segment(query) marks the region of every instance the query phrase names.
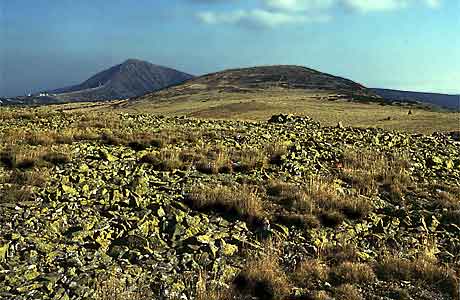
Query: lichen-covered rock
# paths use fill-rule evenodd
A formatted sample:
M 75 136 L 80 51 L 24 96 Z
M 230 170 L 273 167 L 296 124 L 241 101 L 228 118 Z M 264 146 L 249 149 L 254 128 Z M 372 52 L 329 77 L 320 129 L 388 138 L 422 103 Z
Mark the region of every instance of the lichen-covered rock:
M 273 115 L 268 121 L 269 124 L 291 124 L 300 125 L 306 128 L 318 128 L 320 127 L 320 123 L 307 116 L 296 116 L 288 114 L 281 114 L 279 115 Z
M 265 230 L 262 224 L 247 222 L 234 215 L 225 215 L 215 211 L 195 211 L 184 200 L 189 187 L 202 184 L 207 186 L 254 184 L 262 191 L 270 180 L 279 179 L 304 187 L 316 175 L 333 176 L 337 174 L 337 166 L 347 149 L 366 150 L 389 156 L 395 153 L 404 153 L 411 164 L 408 170 L 411 181 L 423 186 L 434 183 L 451 187 L 460 186 L 460 146 L 455 139 L 444 134 L 426 136 L 376 129 L 321 127 L 319 123 L 307 117 L 283 115 L 273 116 L 268 123 L 199 120 L 123 114 L 118 116 L 121 122 L 130 122 L 129 130 L 145 132 L 172 128 L 187 137 L 163 146 L 170 151 L 197 151 L 206 145 L 212 148 L 236 150 L 253 149 L 263 150 L 269 143 L 279 142 L 289 146 L 278 163 L 242 172 L 207 174 L 199 171 L 192 165 L 185 168 L 162 171 L 139 159 L 147 153 L 159 154 L 156 146 L 137 151 L 126 145 L 111 145 L 89 140 L 68 145 L 73 159 L 64 165 L 53 166 L 50 181 L 45 187 L 35 187 L 33 200 L 0 204 L 0 299 L 94 299 L 97 288 L 97 278 L 114 274 L 126 283 L 149 282 L 148 288 L 156 295 L 193 299 L 195 291 L 188 289 L 188 283 L 196 284 L 200 272 L 209 274 L 207 280 L 224 285 L 236 275 L 244 264 L 246 251 L 261 252 L 261 233 L 281 239 L 284 252 L 280 260 L 284 270 L 291 271 L 298 262 L 313 256 L 328 248 L 347 243 L 357 248 L 357 259 L 364 262 L 376 259 L 382 249 L 394 247 L 411 258 L 431 249 L 437 260 L 444 264 L 457 264 L 460 258 L 458 210 L 438 208 L 432 201 L 440 196 L 428 189 L 424 195 L 410 189 L 400 202 L 392 202 L 385 191 L 366 198 L 377 208 L 361 220 L 347 220 L 335 228 L 320 226 L 308 229 L 277 224 L 273 218 Z M 72 126 L 78 116 L 59 114 L 44 120 L 29 121 L 37 128 L 46 129 Z M 336 182 L 345 195 L 353 189 L 343 182 Z M 32 128 L 24 119 L 17 119 L 14 126 Z M 0 163 L 0 174 L 10 174 L 9 166 Z M 191 138 L 191 132 L 202 133 L 196 140 Z M 264 198 L 264 206 L 275 205 Z M 377 295 L 369 288 L 364 293 Z M 326 285 L 318 287 L 328 289 Z

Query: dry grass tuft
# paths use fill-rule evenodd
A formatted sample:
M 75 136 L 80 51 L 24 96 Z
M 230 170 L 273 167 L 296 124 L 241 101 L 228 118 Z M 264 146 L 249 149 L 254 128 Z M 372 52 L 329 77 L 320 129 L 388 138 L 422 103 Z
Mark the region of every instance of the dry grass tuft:
M 37 171 L 33 170 L 29 171 L 13 170 L 9 175 L 6 181 L 7 183 L 19 185 L 24 186 L 29 186 L 44 187 L 50 175 L 48 170 L 43 170 Z
M 264 152 L 257 149 L 247 148 L 242 150 L 235 152 L 231 155 L 231 159 L 234 163 L 234 170 L 238 172 L 249 172 L 258 169 L 262 169 L 266 168 L 268 164 L 268 160 Z
M 207 153 L 202 155 L 201 159 L 197 162 L 195 166 L 197 170 L 203 173 L 208 174 L 231 173 L 233 169 L 230 157 L 226 149 L 222 148 L 218 148 L 214 150 L 208 150 Z
M 33 199 L 33 195 L 32 191 L 28 188 L 16 185 L 11 185 L 1 188 L 0 189 L 0 203 L 16 203 L 20 202 L 29 201 Z
M 413 261 L 408 260 L 395 257 L 387 257 L 382 262 L 377 265 L 377 274 L 380 279 L 387 280 L 399 280 L 414 281 L 435 286 L 450 294 L 453 298 L 458 299 L 459 295 L 459 281 L 456 273 L 447 267 L 438 265 L 430 259 L 420 257 Z
M 437 193 L 434 203 L 437 207 L 444 209 L 452 210 L 456 210 L 460 209 L 460 195 L 455 195 L 449 192 L 445 191 L 442 191 Z
M 336 282 L 341 283 L 369 283 L 375 281 L 376 276 L 371 266 L 364 263 L 344 262 L 336 267 L 332 272 L 332 276 Z
M 315 291 L 311 293 L 308 298 L 310 300 L 331 300 L 334 298 L 330 297 L 330 296 L 327 291 L 321 290 L 319 291 Z
M 164 171 L 170 171 L 183 169 L 186 165 L 184 163 L 180 158 L 180 152 L 175 149 L 161 149 L 159 153 L 154 154 L 152 153 L 146 154 L 140 158 L 140 162 L 150 164 L 157 170 Z
M 293 274 L 293 280 L 298 286 L 307 288 L 311 286 L 312 282 L 317 281 L 327 281 L 329 277 L 329 268 L 326 264 L 319 260 L 315 259 L 309 259 L 303 261 L 299 263 L 295 270 Z
M 306 229 L 318 228 L 321 225 L 320 222 L 316 216 L 311 214 L 297 214 L 293 213 L 295 214 L 281 214 L 276 216 L 276 222 L 289 226 L 294 226 Z
M 350 284 L 343 284 L 336 288 L 334 292 L 337 300 L 361 300 L 363 299 L 360 292 L 359 291 L 356 287 Z
M 45 153 L 42 157 L 42 159 L 55 165 L 58 165 L 68 163 L 70 160 L 71 159 L 69 155 L 64 153 L 56 152 L 47 152 L 49 153 Z
M 350 244 L 346 244 L 344 245 L 338 245 L 330 247 L 324 248 L 319 254 L 323 259 L 329 262 L 334 265 L 337 265 L 346 262 L 358 262 L 358 253 L 357 249 L 354 245 Z
M 291 289 L 291 285 L 286 274 L 282 269 L 279 263 L 279 251 L 276 243 L 269 241 L 266 247 L 267 251 L 262 257 L 249 260 L 244 268 L 234 281 L 234 287 L 236 292 L 240 294 L 253 296 L 259 299 L 274 300 L 280 300 L 289 295 Z
M 200 272 L 198 275 L 198 281 L 196 285 L 196 300 L 229 300 L 234 299 L 234 291 L 229 287 L 220 288 L 207 283 L 205 278 L 207 277 L 205 272 Z
M 342 178 L 353 186 L 361 194 L 368 196 L 375 194 L 378 190 L 379 186 L 385 187 L 390 190 L 390 195 L 393 200 L 400 200 L 405 188 L 412 183 L 408 171 L 409 165 L 406 158 L 402 155 L 396 154 L 389 158 L 381 154 L 370 151 L 365 151 L 357 152 L 350 150 L 346 150 L 343 155 L 343 159 L 341 173 Z
M 344 214 L 337 210 L 325 210 L 320 213 L 320 219 L 322 224 L 328 227 L 336 227 L 340 225 L 344 222 L 346 218 Z
M 281 165 L 282 163 L 283 156 L 287 154 L 288 152 L 288 148 L 286 144 L 278 143 L 273 143 L 275 144 L 271 144 L 266 147 L 265 152 L 267 153 L 268 159 L 270 164 L 277 165 Z
M 147 286 L 139 287 L 135 285 L 134 286 L 129 284 L 124 280 L 121 279 L 117 276 L 113 275 L 107 278 L 99 278 L 96 282 L 95 293 L 94 298 L 100 300 L 149 300 L 154 298 L 153 292 Z
M 257 193 L 256 189 L 253 187 L 245 185 L 229 187 L 216 185 L 218 186 L 196 186 L 191 189 L 187 196 L 187 200 L 193 208 L 200 210 L 216 210 L 224 213 L 233 214 L 251 220 L 259 220 L 263 213 L 262 202 Z
M 56 141 L 55 136 L 56 138 L 56 133 L 49 131 L 45 131 L 43 132 L 32 132 L 27 134 L 26 138 L 26 142 L 27 144 L 36 146 L 39 145 L 51 145 L 55 143 Z
M 268 184 L 267 193 L 271 196 L 277 201 L 281 204 L 290 207 L 303 211 L 312 213 L 314 209 L 314 204 L 310 200 L 305 192 L 299 187 L 293 184 L 289 184 L 284 182 L 278 181 L 270 181 Z

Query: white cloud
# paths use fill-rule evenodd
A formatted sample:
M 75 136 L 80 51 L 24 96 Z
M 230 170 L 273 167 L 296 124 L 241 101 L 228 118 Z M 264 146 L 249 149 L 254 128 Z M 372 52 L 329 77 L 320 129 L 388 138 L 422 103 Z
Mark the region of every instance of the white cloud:
M 406 7 L 409 3 L 409 0 L 371 0 L 373 1 L 365 0 L 342 0 L 343 4 L 347 7 L 353 10 L 365 13 L 375 11 L 385 11 L 398 9 Z
M 336 0 L 264 0 L 264 5 L 271 9 L 289 11 L 294 12 L 320 10 L 328 9 L 332 7 Z
M 202 22 L 209 24 L 218 24 L 222 23 L 233 24 L 238 24 L 251 27 L 263 27 L 274 28 L 282 25 L 303 23 L 310 22 L 326 22 L 331 18 L 326 15 L 315 15 L 310 16 L 303 14 L 293 14 L 281 12 L 276 12 L 260 9 L 246 11 L 242 10 L 226 13 L 204 12 L 199 13 L 197 16 Z
M 354 11 L 364 13 L 395 10 L 417 5 L 420 6 L 427 6 L 430 8 L 436 8 L 440 6 L 442 0 L 340 0 L 341 3 L 346 7 Z
M 236 24 L 253 27 L 264 27 L 273 28 L 289 24 L 293 24 L 319 22 L 327 22 L 332 19 L 332 15 L 337 8 L 344 7 L 354 12 L 361 13 L 368 13 L 397 10 L 417 5 L 425 6 L 431 8 L 436 8 L 440 6 L 442 0 L 260 0 L 261 7 L 250 10 L 241 10 L 226 12 L 201 12 L 197 14 L 198 19 L 203 23 L 212 24 Z M 224 2 L 226 0 L 192 0 L 211 3 Z

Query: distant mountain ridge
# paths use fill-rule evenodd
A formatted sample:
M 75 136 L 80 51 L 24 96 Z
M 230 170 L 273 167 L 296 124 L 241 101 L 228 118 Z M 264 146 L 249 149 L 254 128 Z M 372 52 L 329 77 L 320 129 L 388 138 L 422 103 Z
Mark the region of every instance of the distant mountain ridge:
M 152 64 L 151 63 L 135 59 L 129 59 L 121 64 L 112 67 L 93 76 L 81 84 L 64 88 L 49 91 L 50 94 L 59 99 L 69 101 L 99 101 L 129 98 L 139 96 L 171 86 L 176 85 L 195 77 L 189 74 L 165 67 Z
M 369 89 L 384 99 L 391 101 L 415 101 L 429 104 L 449 109 L 454 110 L 460 111 L 460 95 L 454 95 L 434 93 L 419 92 L 405 91 L 388 89 L 374 88 Z

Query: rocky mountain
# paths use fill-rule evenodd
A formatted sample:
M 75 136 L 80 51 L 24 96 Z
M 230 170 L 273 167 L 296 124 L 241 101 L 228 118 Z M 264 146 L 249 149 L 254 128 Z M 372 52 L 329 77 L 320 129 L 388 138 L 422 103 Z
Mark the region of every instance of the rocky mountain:
M 63 103 L 69 102 L 100 101 L 123 99 L 140 96 L 155 91 L 182 83 L 193 78 L 195 76 L 169 68 L 152 64 L 148 62 L 135 59 L 129 59 L 120 64 L 98 73 L 82 83 L 77 85 L 57 89 L 26 97 L 13 97 L 7 100 L 5 99 L 0 101 L 0 105 L 33 105 Z
M 390 101 L 409 102 L 414 101 L 433 105 L 449 109 L 460 111 L 460 95 L 454 95 L 434 93 L 415 92 L 407 91 L 396 90 L 386 89 L 372 88 L 371 91 L 385 99 Z
M 55 97 L 65 101 L 95 101 L 119 99 L 129 98 L 138 96 L 167 87 L 179 84 L 193 78 L 192 75 L 169 68 L 152 64 L 144 61 L 133 59 L 129 59 L 124 62 L 101 72 L 93 76 L 81 84 L 64 88 L 53 90 L 48 93 L 55 94 Z

